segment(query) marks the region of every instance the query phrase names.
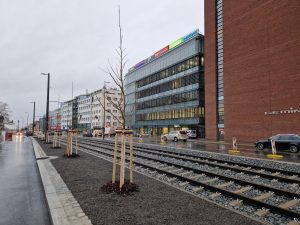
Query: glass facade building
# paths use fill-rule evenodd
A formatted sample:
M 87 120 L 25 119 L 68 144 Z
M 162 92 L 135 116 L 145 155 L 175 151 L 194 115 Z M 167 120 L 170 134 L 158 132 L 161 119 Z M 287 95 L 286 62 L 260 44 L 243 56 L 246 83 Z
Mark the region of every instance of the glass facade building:
M 140 132 L 159 135 L 173 130 L 192 129 L 197 131 L 199 137 L 204 137 L 204 112 L 204 71 L 203 67 L 204 61 L 203 53 L 204 45 L 204 36 L 195 31 L 179 39 L 166 47 L 165 47 L 147 59 L 137 64 L 129 70 L 125 77 L 125 86 L 126 100 L 127 104 L 125 108 L 127 125 L 132 128 L 135 132 Z

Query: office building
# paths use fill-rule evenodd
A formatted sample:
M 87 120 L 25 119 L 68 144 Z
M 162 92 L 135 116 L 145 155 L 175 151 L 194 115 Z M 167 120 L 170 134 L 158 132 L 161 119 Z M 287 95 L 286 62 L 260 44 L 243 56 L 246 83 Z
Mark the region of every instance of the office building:
M 192 129 L 197 130 L 199 136 L 204 138 L 204 96 L 203 55 L 204 37 L 196 30 L 166 46 L 161 49 L 148 58 L 138 63 L 129 70 L 125 77 L 126 118 L 127 124 L 136 132 L 140 132 L 159 135 L 173 130 Z

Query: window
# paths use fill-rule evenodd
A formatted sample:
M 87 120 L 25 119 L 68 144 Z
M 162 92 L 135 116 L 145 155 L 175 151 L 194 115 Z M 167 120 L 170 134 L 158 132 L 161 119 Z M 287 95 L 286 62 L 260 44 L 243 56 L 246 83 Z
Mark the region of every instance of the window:
M 138 98 L 142 98 L 160 93 L 168 91 L 179 88 L 193 84 L 199 83 L 199 73 L 195 73 L 177 79 L 149 88 L 136 93 L 136 97 Z
M 197 56 L 191 58 L 177 64 L 173 66 L 163 70 L 157 73 L 151 75 L 136 82 L 137 87 L 139 88 L 145 86 L 149 84 L 168 77 L 175 74 L 189 69 L 199 65 L 199 57 Z
M 289 139 L 293 140 L 297 140 L 300 141 L 300 136 L 294 136 L 296 135 L 290 137 L 292 138 Z

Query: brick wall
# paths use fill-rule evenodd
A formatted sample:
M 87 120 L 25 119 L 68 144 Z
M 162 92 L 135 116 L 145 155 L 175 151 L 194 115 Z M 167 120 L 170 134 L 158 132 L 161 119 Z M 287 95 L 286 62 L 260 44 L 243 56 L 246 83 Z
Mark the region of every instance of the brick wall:
M 295 114 L 265 115 L 268 111 L 288 109 L 292 107 L 300 109 L 300 0 L 243 0 L 223 0 L 224 36 L 224 96 L 225 118 L 225 141 L 235 137 L 240 141 L 249 141 L 279 133 L 300 133 L 300 113 Z M 211 99 L 216 98 L 213 84 L 216 74 L 215 69 L 215 49 L 212 45 L 205 45 L 205 66 L 206 89 L 206 130 L 207 138 L 210 139 L 215 131 L 215 117 L 207 113 L 215 114 L 215 102 Z M 214 22 L 211 18 L 214 13 L 214 1 L 206 0 L 205 5 L 205 13 L 205 43 L 212 43 L 215 39 Z

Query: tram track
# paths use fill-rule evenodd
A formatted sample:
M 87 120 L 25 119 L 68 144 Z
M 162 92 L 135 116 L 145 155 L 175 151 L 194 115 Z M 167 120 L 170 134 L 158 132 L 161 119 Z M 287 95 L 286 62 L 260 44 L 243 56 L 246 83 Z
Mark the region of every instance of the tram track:
M 266 167 L 250 165 L 242 163 L 234 162 L 236 163 L 229 162 L 225 160 L 218 160 L 209 158 L 201 157 L 189 154 L 178 152 L 172 152 L 169 150 L 157 149 L 145 147 L 138 147 L 134 145 L 134 150 L 136 151 L 165 156 L 192 162 L 210 166 L 215 166 L 221 169 L 229 169 L 233 171 L 239 172 L 243 172 L 249 174 L 259 176 L 263 178 L 266 178 L 289 183 L 294 184 L 300 184 L 300 172 L 293 172 L 285 170 L 266 168 Z M 87 142 L 91 143 L 103 145 L 102 141 L 94 140 L 92 139 Z M 106 140 L 105 145 L 115 146 L 113 142 L 107 142 Z
M 247 164 L 247 169 L 243 168 L 237 168 L 233 165 L 225 166 L 216 165 L 216 162 L 206 162 L 201 164 L 198 159 L 190 159 L 185 156 L 178 156 L 164 152 L 159 155 L 158 150 L 152 151 L 147 150 L 134 146 L 134 166 L 135 170 L 145 173 L 159 180 L 163 180 L 174 186 L 174 182 L 180 187 L 195 194 L 210 192 L 207 197 L 215 200 L 224 196 L 232 198 L 226 202 L 234 208 L 241 204 L 243 205 L 248 204 L 255 207 L 257 210 L 252 212 L 256 218 L 260 211 L 260 214 L 274 215 L 275 219 L 280 215 L 284 221 L 292 220 L 295 218 L 300 218 L 300 209 L 299 205 L 300 193 L 278 188 L 249 181 L 229 176 L 222 174 L 226 170 L 233 170 L 243 176 L 251 169 Z M 114 142 L 102 142 L 98 140 L 89 140 L 79 139 L 79 144 L 80 149 L 88 153 L 99 154 L 104 155 L 108 160 L 112 158 Z M 265 169 L 264 173 L 260 172 L 260 175 L 255 175 L 253 171 L 250 173 L 255 176 L 264 176 L 276 183 L 280 179 L 281 182 L 287 182 L 287 185 L 293 185 L 297 188 L 299 182 L 298 178 L 298 174 L 288 172 L 284 174 L 285 171 L 280 171 L 280 175 L 274 171 L 270 171 L 275 175 L 265 174 L 270 172 Z M 221 173 L 215 171 L 223 169 Z M 211 170 L 207 167 L 214 166 Z

